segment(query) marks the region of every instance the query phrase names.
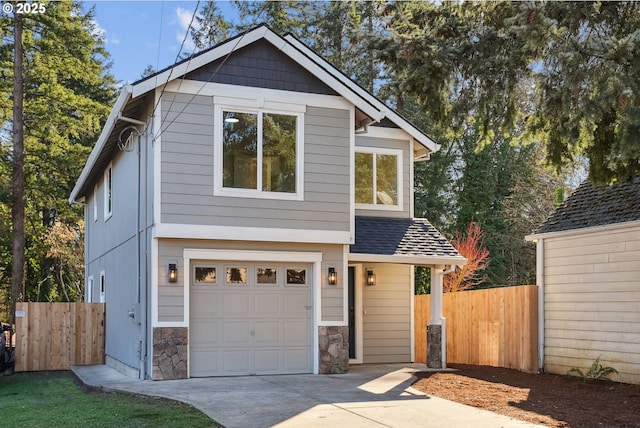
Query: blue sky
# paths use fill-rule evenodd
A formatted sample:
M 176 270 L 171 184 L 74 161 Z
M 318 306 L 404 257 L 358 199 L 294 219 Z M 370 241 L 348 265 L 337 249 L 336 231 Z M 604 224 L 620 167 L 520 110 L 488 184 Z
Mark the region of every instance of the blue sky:
M 198 1 L 119 1 L 108 0 L 104 1 L 82 1 L 85 12 L 95 6 L 95 20 L 99 30 L 105 37 L 107 51 L 110 53 L 113 64 L 111 71 L 120 83 L 129 83 L 138 80 L 147 66 L 151 65 L 157 70 L 163 69 L 175 62 L 194 10 Z M 233 21 L 237 15 L 229 1 L 217 1 L 217 7 L 221 9 L 227 20 Z M 183 52 L 193 52 L 193 46 L 188 36 Z

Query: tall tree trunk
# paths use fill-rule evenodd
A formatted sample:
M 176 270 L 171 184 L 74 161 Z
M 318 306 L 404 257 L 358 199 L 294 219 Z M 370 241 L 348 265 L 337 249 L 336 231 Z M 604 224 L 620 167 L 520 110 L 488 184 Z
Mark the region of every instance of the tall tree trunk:
M 16 301 L 24 298 L 25 275 L 24 271 L 25 261 L 25 189 L 24 156 L 23 102 L 23 49 L 22 30 L 23 26 L 22 15 L 15 13 L 14 18 L 14 66 L 13 115 L 13 136 L 12 207 L 12 282 L 10 312 L 10 323 L 15 324 Z

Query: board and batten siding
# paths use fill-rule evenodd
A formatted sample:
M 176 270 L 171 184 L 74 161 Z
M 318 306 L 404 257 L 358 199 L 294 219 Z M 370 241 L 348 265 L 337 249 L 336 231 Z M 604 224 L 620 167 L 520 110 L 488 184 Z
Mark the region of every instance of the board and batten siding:
M 330 321 L 343 322 L 344 307 L 342 279 L 345 277 L 342 245 L 254 242 L 165 239 L 160 239 L 158 247 L 158 322 L 185 322 L 184 315 L 184 249 L 202 249 L 262 251 L 313 252 L 323 252 L 321 271 L 322 276 L 320 280 L 321 290 L 321 321 L 332 322 Z M 178 281 L 174 283 L 168 283 L 166 268 L 169 263 L 177 263 L 178 275 Z M 339 280 L 337 285 L 329 287 L 326 276 L 329 266 L 335 267 Z M 295 262 L 290 260 L 282 260 L 283 264 Z
M 370 269 L 375 272 L 377 285 L 373 286 L 363 286 L 362 302 L 363 314 L 363 363 L 393 363 L 410 362 L 412 345 L 411 340 L 412 319 L 411 302 L 413 298 L 412 281 L 412 266 L 395 264 L 363 264 L 363 273 Z
M 545 371 L 565 375 L 573 366 L 586 371 L 599 356 L 601 365 L 616 368 L 618 375 L 609 376 L 613 380 L 636 384 L 640 382 L 640 226 L 633 227 L 593 231 L 544 239 L 545 274 L 544 278 L 545 332 Z
M 214 196 L 214 105 L 212 97 L 170 93 L 166 93 L 162 99 L 161 221 L 165 223 L 186 224 L 337 231 L 348 231 L 350 227 L 350 172 L 349 157 L 350 111 L 317 107 L 308 107 L 304 117 L 304 196 L 302 201 L 270 199 Z
M 409 218 L 411 215 L 411 199 L 412 195 L 411 178 L 411 163 L 413 160 L 412 156 L 410 139 L 408 135 L 406 140 L 402 140 L 387 138 L 368 137 L 365 134 L 361 135 L 357 135 L 355 140 L 356 152 L 358 147 L 365 147 L 381 149 L 388 149 L 401 150 L 402 154 L 402 180 L 401 184 L 402 188 L 402 211 L 393 211 L 356 208 L 356 215 L 398 218 Z

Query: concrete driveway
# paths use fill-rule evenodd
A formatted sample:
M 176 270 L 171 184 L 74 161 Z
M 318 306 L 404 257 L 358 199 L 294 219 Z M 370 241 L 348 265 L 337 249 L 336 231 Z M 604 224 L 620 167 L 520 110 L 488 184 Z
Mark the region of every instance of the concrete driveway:
M 76 366 L 71 369 L 81 381 L 89 386 L 118 391 L 163 397 L 191 404 L 227 428 L 240 427 L 244 428 L 257 427 L 415 427 L 532 427 L 537 426 L 493 413 L 423 394 L 410 386 L 415 379 L 413 373 L 426 370 L 425 365 L 401 364 L 350 366 L 350 373 L 341 375 L 291 375 L 202 378 L 170 381 L 144 381 L 128 378 L 109 366 Z

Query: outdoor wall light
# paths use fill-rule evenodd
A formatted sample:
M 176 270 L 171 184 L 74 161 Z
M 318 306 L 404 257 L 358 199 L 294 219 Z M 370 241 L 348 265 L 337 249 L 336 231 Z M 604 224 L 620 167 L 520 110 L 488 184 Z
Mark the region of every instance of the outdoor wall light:
M 334 267 L 329 267 L 328 270 L 328 281 L 329 285 L 336 285 L 337 283 L 337 275 L 336 271 Z
M 376 284 L 376 275 L 375 275 L 373 270 L 367 270 L 366 281 L 367 286 L 375 286 Z
M 177 282 L 177 269 L 176 264 L 169 264 L 168 267 L 168 278 L 170 283 L 174 283 Z

